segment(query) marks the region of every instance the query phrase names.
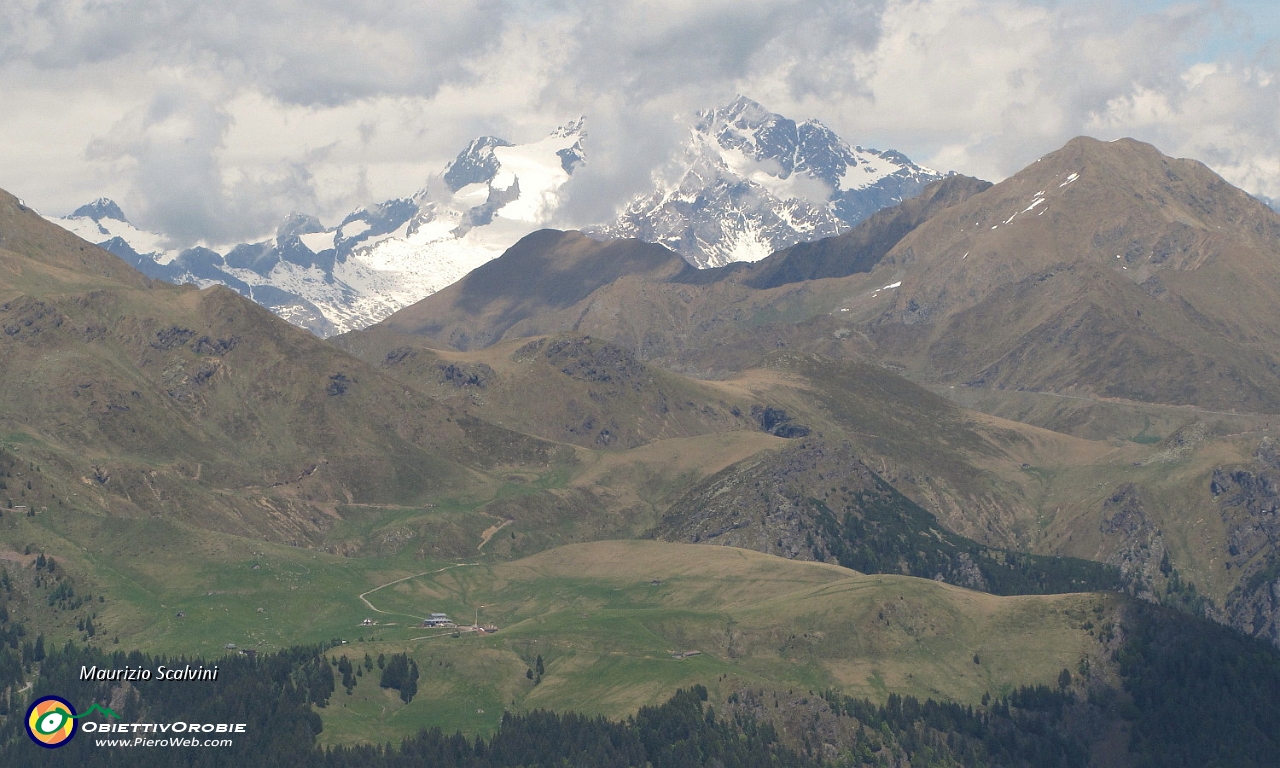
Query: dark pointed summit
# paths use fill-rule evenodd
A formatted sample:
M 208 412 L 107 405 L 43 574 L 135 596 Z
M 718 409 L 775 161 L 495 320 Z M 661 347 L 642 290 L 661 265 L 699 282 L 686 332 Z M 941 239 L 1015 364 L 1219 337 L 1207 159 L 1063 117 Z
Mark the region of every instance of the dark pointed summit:
M 127 219 L 115 202 L 104 197 L 78 208 L 72 213 L 72 217 L 83 217 L 98 221 L 105 219 L 111 219 L 127 223 Z
M 499 167 L 499 163 L 494 153 L 494 148 L 514 146 L 509 142 L 492 136 L 483 136 L 472 141 L 448 166 L 444 174 L 444 179 L 450 190 L 455 192 L 471 183 L 483 183 L 491 180 Z
M 299 213 L 293 213 L 286 217 L 278 227 L 276 235 L 277 241 L 306 234 L 324 232 L 325 228 L 318 218 L 310 215 Z

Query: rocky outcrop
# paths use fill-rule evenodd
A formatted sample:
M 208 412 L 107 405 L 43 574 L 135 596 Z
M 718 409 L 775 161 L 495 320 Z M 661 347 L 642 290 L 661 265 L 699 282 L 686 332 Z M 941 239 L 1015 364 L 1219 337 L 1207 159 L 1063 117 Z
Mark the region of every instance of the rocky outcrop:
M 935 515 L 906 498 L 862 461 L 848 442 L 838 444 L 809 436 L 780 451 L 753 457 L 712 476 L 675 503 L 653 534 L 667 540 L 735 546 L 798 559 L 824 560 L 869 573 L 895 573 L 932 579 L 997 594 L 1030 594 L 1117 589 L 1118 571 L 1102 564 L 1064 558 L 1043 557 L 989 547 L 944 529 Z
M 1171 567 L 1161 532 L 1151 524 L 1145 513 L 1146 496 L 1141 488 L 1131 483 L 1125 483 L 1117 488 L 1103 504 L 1103 518 L 1099 528 L 1104 535 L 1122 537 L 1124 543 L 1105 561 L 1119 568 L 1125 590 L 1139 598 L 1151 602 L 1159 602 L 1156 585 L 1162 585 Z
M 1254 453 L 1251 464 L 1241 467 L 1216 469 L 1213 474 L 1210 489 L 1227 529 L 1227 569 L 1241 571 L 1240 580 L 1228 597 L 1223 618 L 1231 626 L 1280 646 L 1280 548 L 1276 547 L 1280 539 L 1280 450 L 1270 438 L 1264 438 Z
M 809 502 L 809 494 L 818 493 L 825 497 L 838 487 L 845 494 L 875 487 L 874 473 L 845 445 L 833 446 L 814 438 L 778 452 L 755 456 L 710 477 L 673 505 L 656 531 L 658 538 L 745 548 L 796 559 L 825 561 L 834 560 L 815 519 L 819 511 Z

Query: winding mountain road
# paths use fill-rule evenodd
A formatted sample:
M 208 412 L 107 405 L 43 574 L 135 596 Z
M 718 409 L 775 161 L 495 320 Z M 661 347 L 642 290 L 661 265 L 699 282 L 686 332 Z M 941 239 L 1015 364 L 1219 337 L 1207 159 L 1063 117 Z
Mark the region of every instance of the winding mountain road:
M 368 600 L 367 596 L 386 587 L 423 576 L 440 573 L 454 568 L 475 566 L 480 563 L 458 563 L 453 565 L 430 571 L 420 573 L 398 579 L 385 583 L 358 595 L 359 599 L 371 610 L 381 614 L 407 616 L 421 620 L 427 617 L 386 611 L 379 609 Z

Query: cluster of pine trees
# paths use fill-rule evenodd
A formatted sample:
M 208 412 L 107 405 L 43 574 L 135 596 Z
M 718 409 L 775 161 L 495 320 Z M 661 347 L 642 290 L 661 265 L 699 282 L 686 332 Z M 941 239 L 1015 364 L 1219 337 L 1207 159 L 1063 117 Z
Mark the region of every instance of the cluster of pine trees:
M 379 687 L 398 690 L 402 701 L 407 704 L 411 701 L 416 694 L 418 689 L 419 669 L 417 663 L 404 653 L 392 655 L 384 664 Z M 383 665 L 383 658 L 380 654 L 379 665 Z
M 836 715 L 856 720 L 860 727 L 855 732 L 854 741 L 843 757 L 842 764 L 864 766 L 884 765 L 894 754 L 913 765 L 962 766 L 1041 766 L 1056 768 L 1082 768 L 1091 764 L 1087 736 L 1064 718 L 1064 711 L 1076 702 L 1064 686 L 1057 689 L 1040 686 L 1019 688 L 1006 697 L 982 708 L 891 694 L 883 706 L 829 692 L 823 696 Z
M 1132 721 L 1131 752 L 1140 768 L 1190 768 L 1202 766 L 1260 767 L 1280 765 L 1280 655 L 1274 646 L 1208 620 L 1174 614 L 1146 604 L 1136 604 L 1124 625 L 1126 641 L 1116 655 L 1126 690 L 1133 702 L 1126 714 Z
M 425 730 L 397 747 L 340 747 L 327 751 L 313 764 L 325 768 L 406 768 L 424 766 L 444 768 L 515 768 L 519 766 L 591 766 L 600 768 L 726 766 L 746 768 L 817 768 L 822 764 L 782 745 L 772 725 L 719 718 L 706 703 L 708 692 L 702 685 L 677 692 L 668 702 L 659 706 L 642 708 L 635 716 L 619 722 L 597 717 L 537 711 L 524 714 L 505 714 L 498 732 L 489 739 L 444 734 L 440 729 Z
M 7 569 L 0 568 L 0 716 L 5 716 L 15 709 L 21 708 L 21 700 L 16 693 L 33 670 L 33 665 L 45 659 L 44 638 L 39 634 L 32 640 L 25 625 L 11 613 L 10 606 L 15 598 L 15 583 Z M 37 561 L 37 583 L 43 570 L 53 571 L 56 567 L 52 558 L 44 559 L 42 555 Z
M 526 674 L 527 679 L 532 680 L 535 686 L 540 684 L 545 671 L 545 667 L 543 657 L 539 654 L 536 658 L 532 666 L 527 669 Z

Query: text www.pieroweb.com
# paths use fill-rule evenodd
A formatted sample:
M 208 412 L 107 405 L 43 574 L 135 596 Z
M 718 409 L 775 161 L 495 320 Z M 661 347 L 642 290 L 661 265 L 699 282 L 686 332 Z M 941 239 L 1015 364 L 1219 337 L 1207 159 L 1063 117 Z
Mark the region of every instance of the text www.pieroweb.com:
M 206 734 L 245 733 L 245 724 L 203 724 L 178 722 L 161 724 L 151 723 L 104 723 L 100 724 L 86 723 L 85 732 L 102 734 L 111 733 L 113 738 L 95 738 L 95 747 L 183 747 L 187 748 L 230 747 L 235 741 L 230 738 L 201 738 Z

